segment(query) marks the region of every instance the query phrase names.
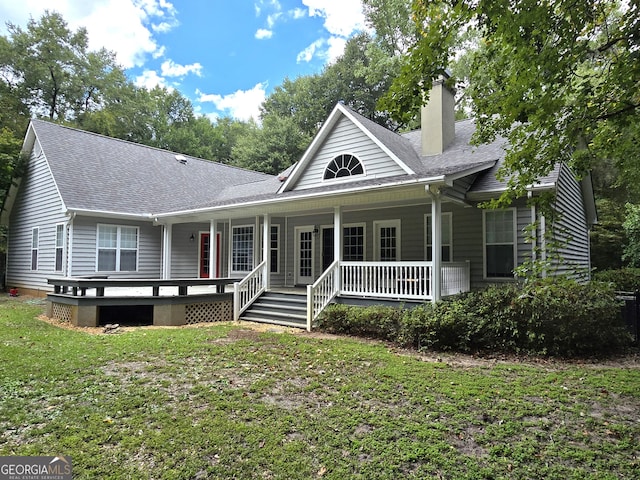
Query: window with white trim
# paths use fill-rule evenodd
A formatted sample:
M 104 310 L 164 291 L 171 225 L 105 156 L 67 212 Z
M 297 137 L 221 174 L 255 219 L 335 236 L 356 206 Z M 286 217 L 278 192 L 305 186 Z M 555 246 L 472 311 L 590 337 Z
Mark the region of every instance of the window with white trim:
M 452 212 L 446 212 L 441 214 L 441 261 L 446 262 L 451 262 L 453 257 L 452 252 Z M 426 261 L 432 261 L 432 245 L 431 214 L 427 214 L 425 217 L 425 244 L 426 248 L 425 255 Z
M 55 271 L 60 273 L 63 269 L 64 248 L 65 230 L 65 224 L 57 224 L 56 227 L 55 250 Z
M 236 226 L 232 227 L 232 260 L 231 271 L 234 273 L 250 272 L 253 268 L 254 231 L 254 225 L 245 225 L 243 226 Z
M 39 226 L 32 229 L 31 253 L 31 270 L 38 270 L 39 243 Z
M 137 271 L 139 227 L 98 224 L 98 230 L 97 253 L 97 271 L 111 271 L 115 272 L 128 271 Z
M 484 210 L 483 215 L 485 274 L 485 278 L 513 278 L 514 274 L 513 271 L 516 264 L 516 209 L 505 209 L 503 210 Z
M 275 274 L 279 273 L 279 260 L 280 256 L 279 249 L 279 237 L 280 225 L 271 225 L 270 234 L 269 246 L 270 250 L 270 272 Z
M 348 154 L 343 154 L 337 156 L 329 162 L 329 163 L 325 169 L 323 180 L 329 180 L 357 175 L 361 175 L 365 172 L 362 163 L 354 155 Z
M 375 261 L 400 261 L 401 257 L 400 252 L 400 220 L 390 220 L 388 221 L 382 221 L 374 222 L 375 236 Z

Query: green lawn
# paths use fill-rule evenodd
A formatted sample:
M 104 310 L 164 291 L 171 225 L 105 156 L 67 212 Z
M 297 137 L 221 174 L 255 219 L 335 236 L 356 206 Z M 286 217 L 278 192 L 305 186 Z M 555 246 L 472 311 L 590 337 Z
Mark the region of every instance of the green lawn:
M 0 303 L 0 455 L 71 455 L 77 479 L 161 479 L 248 478 L 271 479 L 345 478 L 548 479 L 637 479 L 640 471 L 640 369 L 637 363 L 621 368 L 616 366 L 553 362 L 455 362 L 447 355 L 442 362 L 421 360 L 417 355 L 401 355 L 381 343 L 272 332 L 261 333 L 233 325 L 175 329 L 128 329 L 117 335 L 94 335 L 56 327 L 35 318 L 43 311 L 40 303 L 4 298 Z

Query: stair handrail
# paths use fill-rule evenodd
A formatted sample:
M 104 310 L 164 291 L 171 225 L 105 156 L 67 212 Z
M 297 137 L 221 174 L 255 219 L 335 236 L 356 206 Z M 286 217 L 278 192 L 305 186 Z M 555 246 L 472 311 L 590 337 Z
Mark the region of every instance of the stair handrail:
M 244 278 L 238 282 L 234 283 L 234 298 L 233 302 L 234 316 L 234 321 L 238 321 L 242 313 L 266 290 L 267 280 L 267 265 L 266 261 L 262 261 L 248 274 Z
M 337 296 L 340 291 L 340 260 L 335 260 L 312 285 L 307 285 L 307 331 L 311 331 L 312 324 L 328 304 Z

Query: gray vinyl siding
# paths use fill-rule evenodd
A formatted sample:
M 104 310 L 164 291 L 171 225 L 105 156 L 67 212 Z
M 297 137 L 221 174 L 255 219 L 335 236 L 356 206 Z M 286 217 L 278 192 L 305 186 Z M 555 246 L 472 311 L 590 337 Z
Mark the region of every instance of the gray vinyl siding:
M 72 259 L 71 275 L 76 276 L 83 276 L 101 274 L 106 275 L 110 278 L 161 278 L 161 248 L 162 230 L 160 226 L 155 226 L 150 222 L 137 222 L 126 220 L 105 219 L 96 217 L 78 217 L 73 220 Z M 97 236 L 98 224 L 122 226 L 139 226 L 138 249 L 138 270 L 123 272 L 97 272 L 96 260 L 97 254 Z
M 21 181 L 11 215 L 9 224 L 6 286 L 48 291 L 47 279 L 54 276 L 60 276 L 61 272 L 55 272 L 55 250 L 56 224 L 65 223 L 69 220 L 63 213 L 63 205 L 45 157 L 36 141 L 27 166 L 27 170 Z M 39 228 L 38 268 L 35 272 L 31 270 L 31 251 L 32 229 Z
M 351 154 L 357 157 L 362 163 L 367 177 L 386 177 L 405 173 L 399 165 L 394 161 L 360 129 L 348 119 L 343 117 L 338 122 L 325 142 L 318 150 L 307 166 L 301 177 L 297 182 L 293 189 L 296 190 L 317 187 L 327 183 L 323 179 L 325 168 L 332 159 L 341 154 Z M 353 178 L 363 179 L 362 175 Z
M 553 226 L 554 241 L 558 243 L 557 256 L 550 252 L 550 259 L 552 263 L 551 275 L 568 275 L 575 278 L 589 278 L 590 260 L 589 230 L 587 224 L 587 217 L 580 185 L 568 167 L 564 166 L 560 170 L 557 187 L 555 206 L 557 217 Z
M 210 227 L 208 223 L 200 223 L 196 224 L 181 224 L 173 225 L 171 247 L 172 254 L 171 267 L 171 278 L 197 278 L 199 275 L 199 232 L 209 231 Z M 194 242 L 190 240 L 191 235 L 194 235 Z
M 171 278 L 199 278 L 199 257 L 200 253 L 199 236 L 200 233 L 208 233 L 210 230 L 210 223 L 192 223 L 188 224 L 177 224 L 172 226 L 172 243 Z M 220 246 L 220 277 L 228 277 L 228 224 L 221 222 L 217 222 L 217 233 L 221 235 Z M 192 243 L 190 239 L 192 233 L 195 237 Z

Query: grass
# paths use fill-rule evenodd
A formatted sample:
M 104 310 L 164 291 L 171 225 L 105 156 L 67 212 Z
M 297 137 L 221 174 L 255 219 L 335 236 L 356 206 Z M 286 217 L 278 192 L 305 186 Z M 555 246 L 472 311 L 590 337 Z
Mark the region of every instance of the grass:
M 42 311 L 42 305 L 5 298 L 0 304 L 0 455 L 71 455 L 76 479 L 194 479 L 217 478 L 301 479 L 313 478 L 578 479 L 636 479 L 640 468 L 640 370 L 636 364 L 627 367 L 553 362 L 485 362 L 423 361 L 418 355 L 401 355 L 384 344 L 286 333 L 258 332 L 230 324 L 178 329 L 129 329 L 118 335 L 94 335 L 53 326 L 36 318 Z

